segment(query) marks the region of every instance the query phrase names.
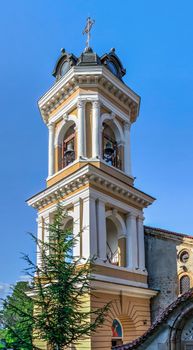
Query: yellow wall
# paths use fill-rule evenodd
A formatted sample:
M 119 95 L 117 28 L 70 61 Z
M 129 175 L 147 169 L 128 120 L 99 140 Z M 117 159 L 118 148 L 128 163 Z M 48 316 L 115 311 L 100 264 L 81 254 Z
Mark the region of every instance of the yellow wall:
M 91 350 L 110 350 L 111 348 L 112 333 L 111 329 L 112 323 L 114 319 L 118 319 L 122 323 L 123 331 L 123 343 L 129 342 L 133 340 L 144 333 L 148 329 L 150 325 L 150 309 L 149 300 L 140 298 L 130 297 L 119 295 L 108 294 L 104 293 L 100 293 L 94 292 L 95 296 L 92 296 L 91 303 L 92 308 L 97 308 L 101 307 L 112 300 L 112 304 L 107 317 L 102 327 L 98 328 L 97 332 L 91 336 Z
M 121 266 L 125 267 L 126 265 L 126 241 L 125 237 L 123 237 L 118 240 L 118 244 L 119 260 L 119 266 Z

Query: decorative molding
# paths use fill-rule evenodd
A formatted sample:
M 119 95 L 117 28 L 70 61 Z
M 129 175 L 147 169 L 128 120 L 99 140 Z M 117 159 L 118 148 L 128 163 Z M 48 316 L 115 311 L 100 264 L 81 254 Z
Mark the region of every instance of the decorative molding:
M 124 280 L 112 278 L 107 280 L 107 276 L 105 280 L 101 278 L 105 276 L 98 275 L 94 275 L 95 279 L 92 283 L 92 287 L 95 288 L 96 292 L 98 291 L 99 292 L 111 294 L 116 294 L 120 295 L 120 291 L 122 292 L 122 296 L 123 295 L 134 297 L 133 296 L 141 298 L 145 298 L 149 299 L 158 294 L 158 291 L 156 291 L 148 288 L 146 287 L 148 286 L 138 282 L 127 281 L 127 286 Z
M 129 122 L 124 122 L 124 129 L 130 131 L 131 125 L 133 123 Z
M 61 133 L 63 134 L 68 130 L 63 130 L 65 129 L 65 125 L 67 125 L 67 123 L 71 121 L 75 123 L 77 130 L 78 128 L 78 117 L 77 119 L 76 115 L 64 113 L 63 116 L 63 120 L 60 126 L 56 131 L 54 143 L 55 148 L 56 147 L 60 145 L 62 141 L 62 138 Z
M 140 97 L 136 94 L 125 84 L 115 77 L 111 75 L 109 71 L 104 67 L 80 67 L 72 67 L 70 71 L 62 78 L 40 99 L 38 103 L 43 118 L 46 124 L 47 123 L 51 112 L 62 104 L 65 100 L 69 96 L 80 87 L 94 86 L 99 87 L 101 86 L 111 94 L 113 98 L 118 102 L 122 101 L 129 114 L 131 114 L 133 121 L 135 121 L 138 115 L 140 102 Z
M 107 190 L 110 196 L 111 194 L 116 195 L 125 200 L 135 205 L 139 208 L 143 208 L 149 206 L 154 200 L 154 198 L 142 192 L 131 186 L 125 184 L 102 172 L 101 170 L 97 169 L 91 165 L 86 165 L 75 173 L 62 180 L 58 183 L 48 188 L 31 198 L 27 201 L 28 205 L 29 205 L 37 209 L 41 209 L 57 200 L 60 200 L 71 193 L 88 183 L 102 188 L 103 190 Z

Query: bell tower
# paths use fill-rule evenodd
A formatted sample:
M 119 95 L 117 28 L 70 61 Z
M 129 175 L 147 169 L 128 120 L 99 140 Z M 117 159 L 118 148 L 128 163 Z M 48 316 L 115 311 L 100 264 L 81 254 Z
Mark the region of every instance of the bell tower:
M 49 139 L 48 146 L 48 173 L 46 189 L 29 199 L 28 204 L 37 210 L 38 235 L 39 239 L 50 240 L 44 228 L 45 223 L 50 223 L 58 201 L 66 208 L 68 215 L 65 225 L 72 228 L 75 235 L 81 231 L 80 237 L 74 249 L 74 254 L 83 257 L 96 256 L 96 264 L 93 285 L 96 297 L 91 297 L 90 307 L 102 305 L 113 299 L 112 307 L 104 324 L 99 330 L 86 341 L 77 345 L 77 349 L 99 349 L 109 350 L 111 346 L 132 340 L 146 331 L 150 324 L 150 299 L 156 293 L 148 288 L 144 246 L 143 209 L 152 204 L 154 198 L 135 188 L 131 165 L 130 131 L 139 114 L 140 97 L 124 83 L 123 78 L 126 72 L 114 49 L 100 57 L 89 47 L 78 57 L 67 53 L 63 48 L 53 71 L 55 83 L 40 99 L 38 103 L 41 115 L 48 128 Z

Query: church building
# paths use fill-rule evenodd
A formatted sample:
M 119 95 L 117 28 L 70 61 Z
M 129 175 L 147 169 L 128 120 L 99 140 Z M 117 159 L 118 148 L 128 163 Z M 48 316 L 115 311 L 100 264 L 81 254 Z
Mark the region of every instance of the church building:
M 100 307 L 112 300 L 112 305 L 104 324 L 89 338 L 77 344 L 76 350 L 108 350 L 117 345 L 119 349 L 128 349 L 122 344 L 129 344 L 147 332 L 156 318 L 181 294 L 193 286 L 193 238 L 184 235 L 144 226 L 144 209 L 153 203 L 156 198 L 135 187 L 135 178 L 132 172 L 130 138 L 133 123 L 137 122 L 140 106 L 140 97 L 123 82 L 126 71 L 114 49 L 100 57 L 88 46 L 79 57 L 68 53 L 63 48 L 52 73 L 55 79 L 54 85 L 40 98 L 38 104 L 42 118 L 48 129 L 48 175 L 45 189 L 29 199 L 26 203 L 37 210 L 38 238 L 45 241 L 50 240 L 46 227 L 52 220 L 59 201 L 68 213 L 64 224 L 66 228 L 71 228 L 75 236 L 81 232 L 74 250 L 75 256 L 85 257 L 96 256 L 96 263 L 92 285 L 95 290 L 95 296 L 90 297 L 90 307 Z M 48 349 L 45 343 L 41 349 Z M 37 253 L 37 263 L 41 262 Z

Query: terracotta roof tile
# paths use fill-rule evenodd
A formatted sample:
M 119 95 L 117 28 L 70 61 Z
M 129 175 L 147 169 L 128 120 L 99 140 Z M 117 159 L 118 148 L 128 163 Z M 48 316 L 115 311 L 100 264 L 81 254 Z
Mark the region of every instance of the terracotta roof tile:
M 145 229 L 147 229 L 158 232 L 162 232 L 167 234 L 171 234 L 176 236 L 184 238 L 188 238 L 193 239 L 193 236 L 185 234 L 186 233 L 179 233 L 171 231 L 165 229 L 157 228 L 149 226 L 144 226 Z

